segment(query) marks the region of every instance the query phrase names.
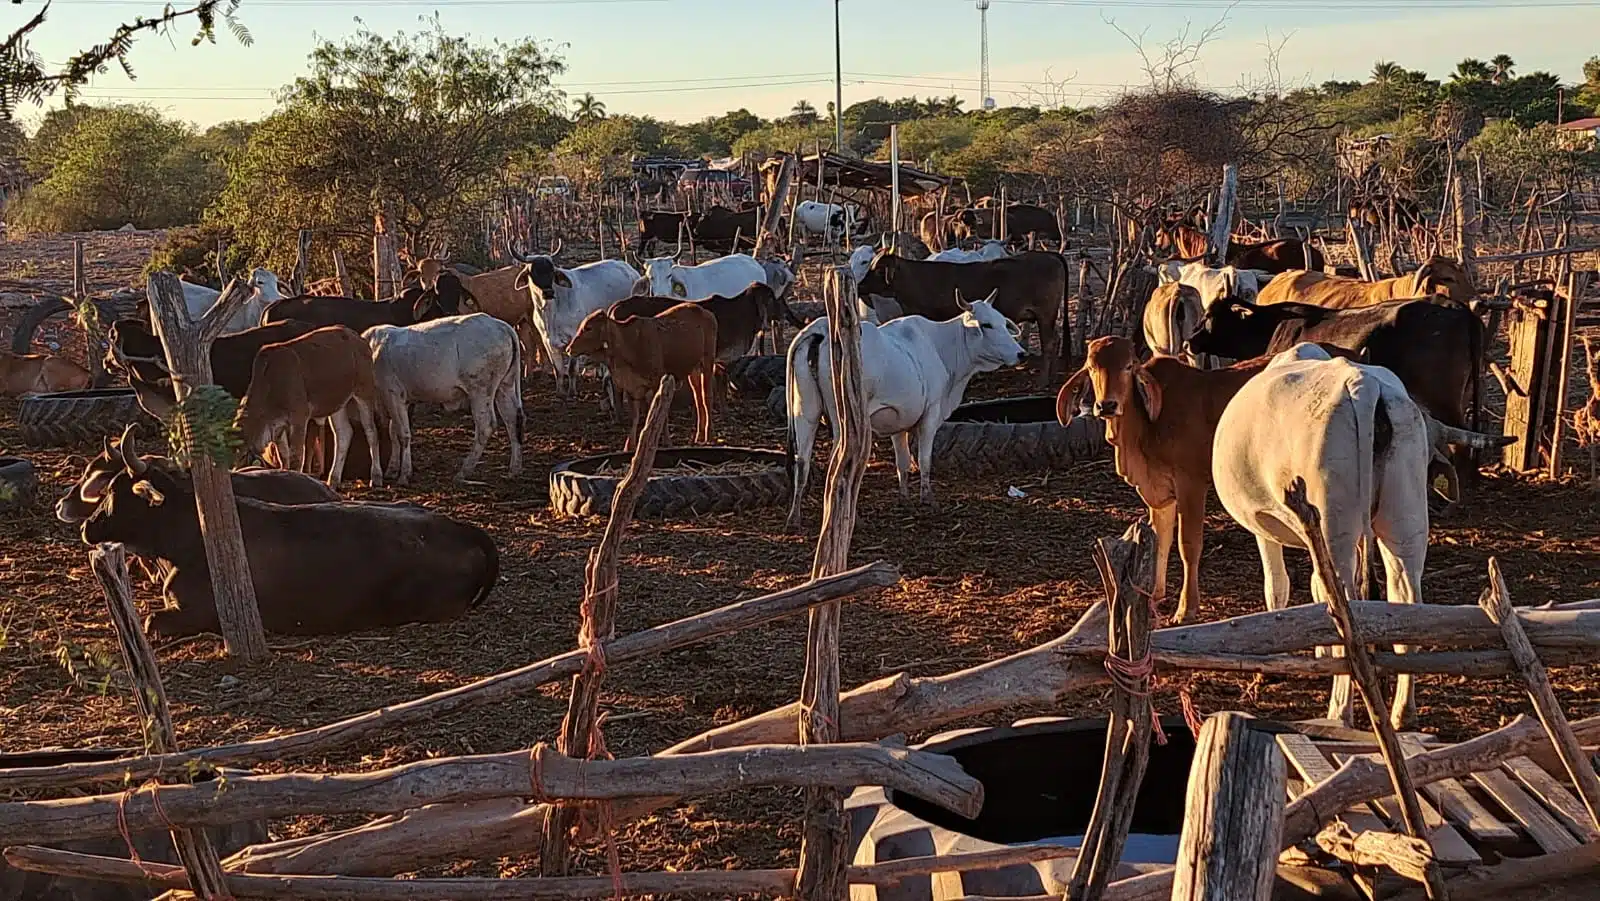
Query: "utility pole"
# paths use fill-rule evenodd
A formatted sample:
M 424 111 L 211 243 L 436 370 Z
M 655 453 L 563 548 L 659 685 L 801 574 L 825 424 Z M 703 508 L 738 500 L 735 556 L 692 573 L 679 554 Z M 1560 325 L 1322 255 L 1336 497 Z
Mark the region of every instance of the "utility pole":
M 836 134 L 835 153 L 844 153 L 842 117 L 843 113 L 842 94 L 842 57 L 840 31 L 840 13 L 839 8 L 840 0 L 835 0 L 835 16 L 836 86 L 835 116 Z

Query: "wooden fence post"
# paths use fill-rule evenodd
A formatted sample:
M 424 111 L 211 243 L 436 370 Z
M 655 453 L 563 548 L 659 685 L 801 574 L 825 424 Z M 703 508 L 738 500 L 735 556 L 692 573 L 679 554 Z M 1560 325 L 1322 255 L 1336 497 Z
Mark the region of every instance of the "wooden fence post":
M 857 497 L 872 444 L 862 378 L 859 319 L 854 283 L 847 268 L 835 268 L 824 298 L 829 322 L 834 397 L 839 415 L 834 425 L 835 444 L 828 471 L 824 510 L 811 573 L 814 579 L 846 570 L 855 524 Z M 833 789 L 809 788 L 804 791 L 804 817 L 796 895 L 803 901 L 841 901 L 847 897 L 848 823 L 843 812 L 843 793 Z M 839 740 L 839 659 L 840 604 L 831 603 L 812 610 L 809 616 L 805 672 L 800 695 L 799 744 L 803 745 L 830 743 Z
M 82 240 L 74 240 L 72 270 L 73 287 L 72 301 L 85 334 L 85 351 L 87 367 L 91 375 L 91 385 L 98 387 L 106 383 L 104 364 L 103 329 L 98 310 L 89 299 L 84 258 L 84 249 Z
M 1564 283 L 1557 286 L 1557 294 L 1562 297 L 1562 316 L 1559 357 L 1556 362 L 1554 425 L 1552 434 L 1548 476 L 1553 479 L 1559 478 L 1563 469 L 1565 440 L 1569 425 L 1568 410 L 1570 402 L 1570 378 L 1577 338 L 1576 331 L 1576 314 L 1587 288 L 1589 273 L 1579 273 L 1568 265 Z
M 599 732 L 598 709 L 605 662 L 601 644 L 614 637 L 618 584 L 617 569 L 621 543 L 636 505 L 645 488 L 654 465 L 657 447 L 665 431 L 676 386 L 674 377 L 664 375 L 651 404 L 628 469 L 614 497 L 607 524 L 599 545 L 591 552 L 586 569 L 579 647 L 589 652 L 580 673 L 576 675 L 556 748 L 563 754 L 581 759 L 599 756 L 605 748 Z M 568 836 L 578 811 L 572 806 L 557 806 L 544 821 L 540 868 L 544 876 L 566 875 L 568 867 Z M 609 804 L 601 802 L 602 820 L 609 820 Z
M 1212 228 L 1210 236 L 1210 253 L 1219 266 L 1225 264 L 1232 231 L 1233 219 L 1237 203 L 1238 181 L 1238 168 L 1234 163 L 1224 164 L 1221 188 L 1219 193 L 1216 214 L 1211 224 Z
M 289 281 L 289 296 L 298 296 L 303 294 L 309 270 L 311 245 L 313 237 L 313 231 L 309 229 L 299 229 L 297 237 L 297 249 L 295 265 Z
M 1425 841 L 1427 836 L 1416 785 L 1408 768 L 1403 750 L 1383 699 L 1382 684 L 1367 646 L 1350 610 L 1347 587 L 1342 584 L 1321 526 L 1321 512 L 1308 501 L 1304 479 L 1297 477 L 1286 492 L 1285 503 L 1300 521 L 1322 582 L 1330 614 L 1344 642 L 1353 681 L 1364 703 L 1398 799 L 1405 831 L 1410 837 Z M 1435 901 L 1449 897 L 1436 862 L 1429 861 L 1425 868 L 1427 896 Z M 1394 710 L 1399 714 L 1410 691 L 1411 674 L 1401 674 L 1397 680 Z
M 1476 193 L 1465 190 L 1465 181 L 1458 168 L 1453 176 L 1452 192 L 1456 200 L 1454 205 L 1456 248 L 1456 257 L 1466 270 L 1470 278 L 1475 278 L 1476 261 L 1477 203 Z
M 102 589 L 141 716 L 148 753 L 169 753 L 179 750 L 168 704 L 154 654 L 144 635 L 134 603 L 124 547 L 119 543 L 103 543 L 90 552 L 91 567 Z M 194 893 L 205 900 L 230 898 L 218 855 L 203 826 L 171 829 L 174 845 Z M 182 769 L 175 772 L 180 781 L 189 782 Z
M 200 529 L 204 541 L 220 627 L 228 653 L 247 662 L 265 660 L 269 654 L 258 609 L 228 469 L 203 453 L 192 456 L 190 466 Z M 210 348 L 230 318 L 252 293 L 248 285 L 236 279 L 228 283 L 217 301 L 196 324 L 190 316 L 178 278 L 168 271 L 152 275 L 147 286 L 153 327 L 161 342 L 173 380 L 176 399 L 180 406 L 195 388 L 213 384 Z
M 348 270 L 344 256 L 341 250 L 335 248 L 332 252 L 336 278 L 338 283 L 340 296 L 350 298 L 356 298 L 354 282 Z
M 1148 599 L 1154 583 L 1155 535 L 1149 526 L 1140 521 L 1129 527 L 1120 540 L 1098 539 L 1093 557 L 1103 581 L 1109 611 L 1106 667 L 1114 676 L 1099 790 L 1066 893 L 1072 901 L 1099 901 L 1117 868 L 1129 832 L 1140 787 L 1147 768 L 1154 713 L 1149 696 L 1151 605 Z
M 391 232 L 392 217 L 385 212 L 380 212 L 375 218 L 374 251 L 374 280 L 375 300 L 382 300 L 398 296 L 400 289 L 401 276 L 398 255 L 397 237 Z
M 1178 862 L 1171 898 L 1175 901 L 1267 901 L 1271 898 L 1283 829 L 1287 774 L 1285 762 L 1273 735 L 1253 729 L 1250 716 L 1236 712 L 1223 712 L 1209 717 L 1200 732 L 1188 782 L 1185 819 L 1180 840 Z

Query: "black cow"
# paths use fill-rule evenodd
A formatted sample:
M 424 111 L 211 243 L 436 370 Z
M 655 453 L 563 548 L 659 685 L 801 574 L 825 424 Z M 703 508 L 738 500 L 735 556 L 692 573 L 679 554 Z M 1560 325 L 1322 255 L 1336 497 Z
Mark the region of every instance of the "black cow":
M 1321 250 L 1297 238 L 1287 238 L 1252 244 L 1230 242 L 1226 264 L 1241 269 L 1251 269 L 1275 273 L 1304 269 L 1319 272 L 1323 271 L 1327 260 Z
M 499 563 L 496 547 L 485 531 L 413 505 L 340 502 L 287 506 L 239 497 L 236 502 L 257 603 L 265 629 L 282 634 L 339 634 L 413 622 L 439 622 L 455 618 L 481 603 L 498 581 Z M 171 565 L 162 589 L 170 608 L 152 613 L 145 627 L 155 637 L 172 637 L 218 631 L 219 625 L 192 487 L 187 481 L 128 456 L 93 515 L 81 527 L 85 543 L 120 541 L 133 553 Z
M 687 212 L 667 211 L 652 211 L 639 213 L 638 252 L 647 256 L 655 243 L 679 244 L 686 235 L 693 235 L 699 217 L 691 211 Z
M 966 298 L 984 298 L 995 292 L 994 307 L 1014 322 L 1036 321 L 1045 358 L 1039 381 L 1041 388 L 1053 383 L 1058 360 L 1069 344 L 1062 312 L 1066 308 L 1068 277 L 1066 258 L 1056 252 L 1030 251 L 999 260 L 964 263 L 907 260 L 889 251 L 880 251 L 874 258 L 858 289 L 861 296 L 877 295 L 894 299 L 906 314 L 942 321 L 954 318 L 962 312 L 955 302 L 957 289 Z M 1058 332 L 1058 318 L 1063 320 Z
M 341 324 L 359 334 L 376 325 L 408 326 L 431 319 L 459 313 L 463 299 L 469 296 L 458 276 L 448 269 L 439 274 L 432 288 L 425 288 L 420 282 L 407 287 L 396 297 L 379 301 L 368 301 L 352 298 L 305 295 L 283 299 L 270 305 L 262 316 L 265 323 L 296 321 L 323 327 Z
M 1048 239 L 1059 243 L 1062 239 L 1057 219 L 1053 213 L 1033 204 L 1015 203 L 1006 207 L 1005 220 L 1007 241 L 1022 244 L 1030 234 L 1039 239 Z M 958 240 L 985 239 L 995 236 L 994 223 L 994 208 L 969 207 L 956 211 L 951 217 L 949 229 Z
M 136 319 L 123 319 L 114 323 L 109 330 L 105 363 L 107 371 L 124 373 L 137 394 L 141 406 L 153 416 L 164 418 L 170 413 L 175 398 L 161 343 L 144 321 Z M 256 354 L 262 346 L 291 340 L 314 330 L 314 325 L 297 321 L 283 321 L 218 337 L 211 347 L 212 380 L 238 400 L 247 393 Z
M 1280 352 L 1306 341 L 1330 344 L 1362 354 L 1367 363 L 1391 369 L 1422 408 L 1443 424 L 1468 429 L 1468 394 L 1475 421 L 1479 407 L 1484 325 L 1473 312 L 1455 302 L 1420 300 L 1394 301 L 1364 307 L 1338 310 L 1298 303 L 1259 305 L 1228 299 L 1209 306 L 1200 329 L 1188 342 L 1190 351 L 1242 359 Z M 1469 453 L 1458 448 L 1455 464 L 1459 473 L 1474 471 Z
M 720 206 L 711 206 L 700 216 L 694 227 L 694 237 L 697 245 L 715 253 L 728 254 L 743 250 L 754 250 L 760 227 L 757 208 L 752 206 L 736 211 Z

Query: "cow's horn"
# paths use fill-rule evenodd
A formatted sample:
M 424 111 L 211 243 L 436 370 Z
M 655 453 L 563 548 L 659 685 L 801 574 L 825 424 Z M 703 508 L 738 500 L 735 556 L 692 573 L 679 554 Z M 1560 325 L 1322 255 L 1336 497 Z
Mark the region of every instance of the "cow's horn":
M 1425 414 L 1427 418 L 1429 430 L 1435 444 L 1463 445 L 1477 450 L 1490 450 L 1502 448 L 1516 441 L 1516 436 L 1493 435 L 1446 425 Z
M 119 443 L 119 450 L 125 467 L 129 473 L 138 476 L 145 475 L 148 465 L 138 456 L 134 434 L 134 425 L 130 424 L 125 428 Z
M 534 257 L 523 253 L 515 242 L 508 242 L 508 249 L 511 255 L 517 262 L 526 264 L 533 262 Z
M 558 237 L 548 255 L 552 258 L 559 256 L 564 245 L 564 241 Z

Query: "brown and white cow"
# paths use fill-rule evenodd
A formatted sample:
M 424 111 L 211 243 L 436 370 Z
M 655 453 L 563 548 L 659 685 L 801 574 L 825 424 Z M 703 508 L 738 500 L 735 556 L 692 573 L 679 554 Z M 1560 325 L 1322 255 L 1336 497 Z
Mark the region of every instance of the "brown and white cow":
M 84 390 L 90 388 L 91 376 L 87 370 L 64 358 L 46 354 L 18 354 L 0 351 L 0 396 L 20 396 L 24 394 Z

